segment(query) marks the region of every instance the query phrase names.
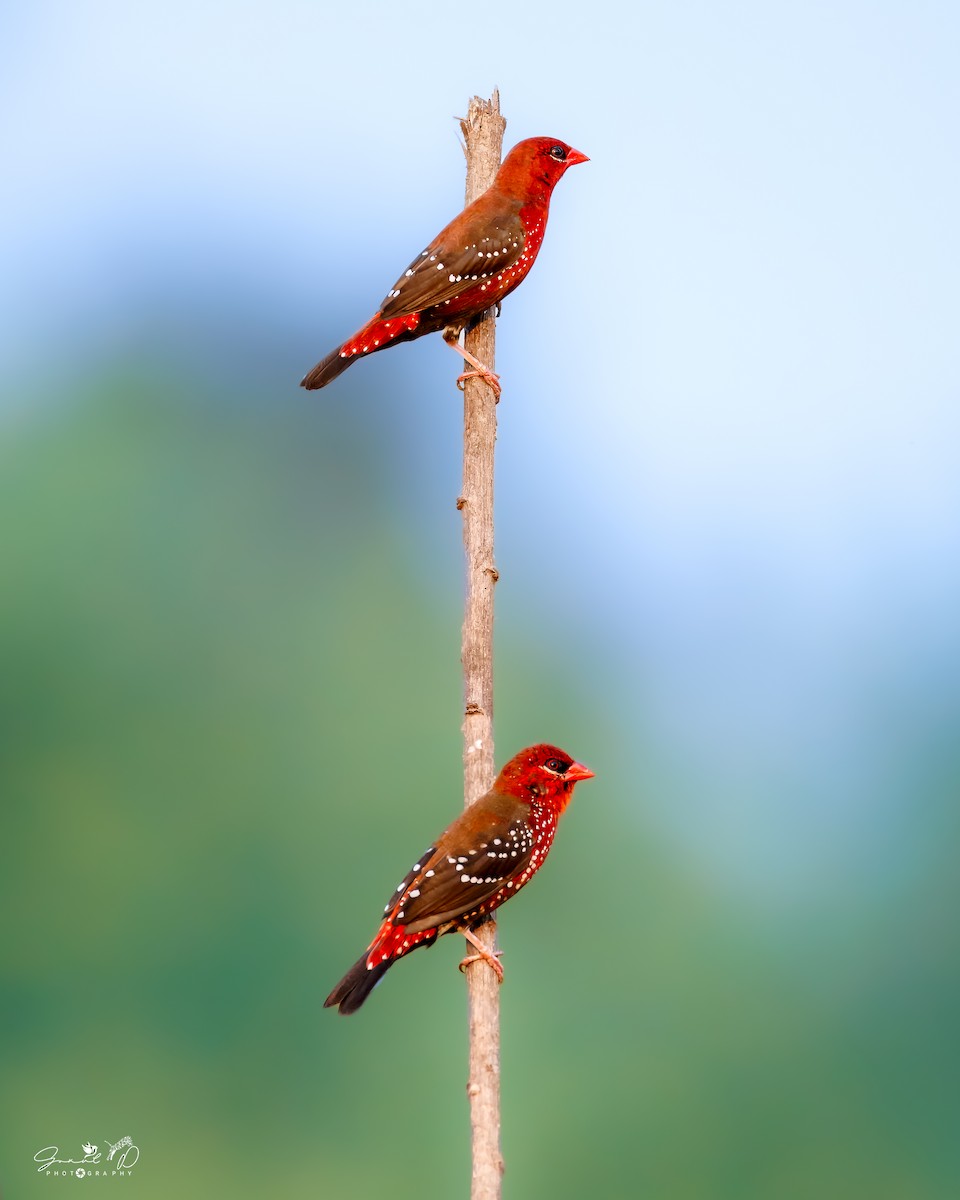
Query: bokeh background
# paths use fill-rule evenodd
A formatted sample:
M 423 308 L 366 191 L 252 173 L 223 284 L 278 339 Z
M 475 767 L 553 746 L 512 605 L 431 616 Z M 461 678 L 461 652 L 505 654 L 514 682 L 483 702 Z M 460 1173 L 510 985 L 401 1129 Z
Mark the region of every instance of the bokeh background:
M 461 205 L 464 171 L 453 116 L 499 84 L 510 143 L 538 133 L 564 138 L 592 157 L 561 182 L 538 269 L 503 309 L 497 356 L 505 383 L 498 452 L 497 759 L 535 740 L 555 741 L 591 765 L 544 874 L 502 921 L 505 1193 L 514 1200 L 657 1197 L 679 1200 L 937 1200 L 960 1195 L 956 837 L 960 772 L 960 437 L 957 6 L 940 2 L 530 4 L 487 12 L 430 6 L 12 1 L 0 14 L 0 384 L 0 731 L 3 809 L 0 1178 L 8 1200 L 80 1187 L 35 1173 L 36 1150 L 133 1138 L 142 1153 L 133 1178 L 102 1185 L 130 1197 L 457 1197 L 468 1189 L 465 1004 L 453 938 L 395 970 L 356 1019 L 320 1011 L 325 994 L 367 942 L 387 892 L 460 803 L 460 409 L 454 357 L 433 337 L 363 362 L 319 396 L 297 389 L 302 373 L 367 318 L 398 272 Z

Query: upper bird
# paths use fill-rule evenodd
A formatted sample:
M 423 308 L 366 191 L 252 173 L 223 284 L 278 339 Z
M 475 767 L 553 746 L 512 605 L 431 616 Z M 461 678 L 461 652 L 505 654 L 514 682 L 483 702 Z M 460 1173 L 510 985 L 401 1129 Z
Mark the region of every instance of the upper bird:
M 499 378 L 458 344 L 459 333 L 515 289 L 528 273 L 542 244 L 552 191 L 569 166 L 588 161 L 587 156 L 555 138 L 539 137 L 520 141 L 506 156 L 491 186 L 438 234 L 393 285 L 372 319 L 362 329 L 318 363 L 300 383 L 309 390 L 322 388 L 343 372 L 358 357 L 443 329 L 447 341 L 474 368 L 459 379 L 475 374 L 485 377 L 499 397 Z
M 459 931 L 479 952 L 463 960 L 460 968 L 480 957 L 489 963 L 502 981 L 502 967 L 472 932 L 494 910 L 522 888 L 541 867 L 552 845 L 559 818 L 570 800 L 576 782 L 594 777 L 593 772 L 553 745 L 540 744 L 521 751 L 504 766 L 491 789 L 468 808 L 424 852 L 390 896 L 378 932 L 362 956 L 327 997 L 324 1007 L 338 1006 L 342 1016 L 356 1011 L 392 964 L 417 947 L 430 945 L 442 934 Z

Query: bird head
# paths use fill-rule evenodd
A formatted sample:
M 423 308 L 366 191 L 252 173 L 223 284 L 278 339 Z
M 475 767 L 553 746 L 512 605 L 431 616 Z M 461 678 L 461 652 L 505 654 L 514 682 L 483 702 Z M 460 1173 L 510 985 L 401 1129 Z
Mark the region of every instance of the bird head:
M 496 789 L 519 797 L 525 800 L 540 797 L 552 798 L 561 812 L 569 800 L 576 782 L 594 777 L 594 772 L 557 747 L 549 744 L 541 744 L 527 748 L 516 755 L 502 768 L 495 784 Z
M 504 191 L 527 199 L 531 192 L 537 193 L 541 192 L 548 198 L 555 185 L 570 166 L 589 161 L 589 157 L 556 138 L 536 137 L 522 141 L 512 148 L 502 163 L 496 182 Z

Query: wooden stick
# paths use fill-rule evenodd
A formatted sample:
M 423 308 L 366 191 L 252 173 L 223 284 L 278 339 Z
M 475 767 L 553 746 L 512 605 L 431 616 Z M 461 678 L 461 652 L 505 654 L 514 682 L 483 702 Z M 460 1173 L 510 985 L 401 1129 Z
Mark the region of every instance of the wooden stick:
M 495 775 L 493 732 L 493 643 L 494 591 L 498 575 L 494 562 L 494 450 L 496 435 L 496 397 L 487 382 L 475 377 L 465 380 L 463 485 L 458 505 L 462 513 L 466 572 L 466 592 L 461 653 L 464 683 L 465 713 L 462 727 L 464 751 L 464 800 L 467 807 L 493 786 Z M 470 1100 L 472 1139 L 472 1171 L 471 1200 L 500 1200 L 503 1165 L 500 1147 L 500 1063 L 499 984 L 493 970 L 481 960 L 466 968 L 469 1012 L 469 1075 L 467 1089 Z M 499 94 L 495 91 L 489 102 L 474 96 L 470 103 L 467 117 L 461 121 L 467 161 L 466 203 L 472 202 L 491 184 L 501 161 L 503 133 L 506 123 L 499 112 Z M 466 349 L 493 371 L 495 367 L 495 320 L 491 310 L 465 338 Z M 479 928 L 478 937 L 491 951 L 496 945 L 496 923 L 491 919 Z

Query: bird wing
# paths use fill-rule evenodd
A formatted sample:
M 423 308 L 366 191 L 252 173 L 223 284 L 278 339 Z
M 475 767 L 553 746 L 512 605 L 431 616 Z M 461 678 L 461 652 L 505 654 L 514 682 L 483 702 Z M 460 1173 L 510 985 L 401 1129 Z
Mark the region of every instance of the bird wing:
M 525 821 L 526 806 L 513 797 L 489 793 L 454 821 L 427 854 L 421 858 L 388 903 L 386 910 L 394 924 L 403 924 L 411 934 L 432 928 L 471 913 L 501 890 L 505 882 L 522 873 L 530 861 L 534 845 L 533 835 Z
M 519 214 L 510 212 L 497 219 L 483 221 L 481 233 L 476 225 L 471 230 L 470 223 L 458 226 L 459 218 L 438 235 L 431 244 L 416 257 L 383 300 L 380 310 L 381 318 L 393 318 L 440 305 L 466 291 L 472 283 L 480 284 L 514 265 L 522 255 L 526 237 Z

